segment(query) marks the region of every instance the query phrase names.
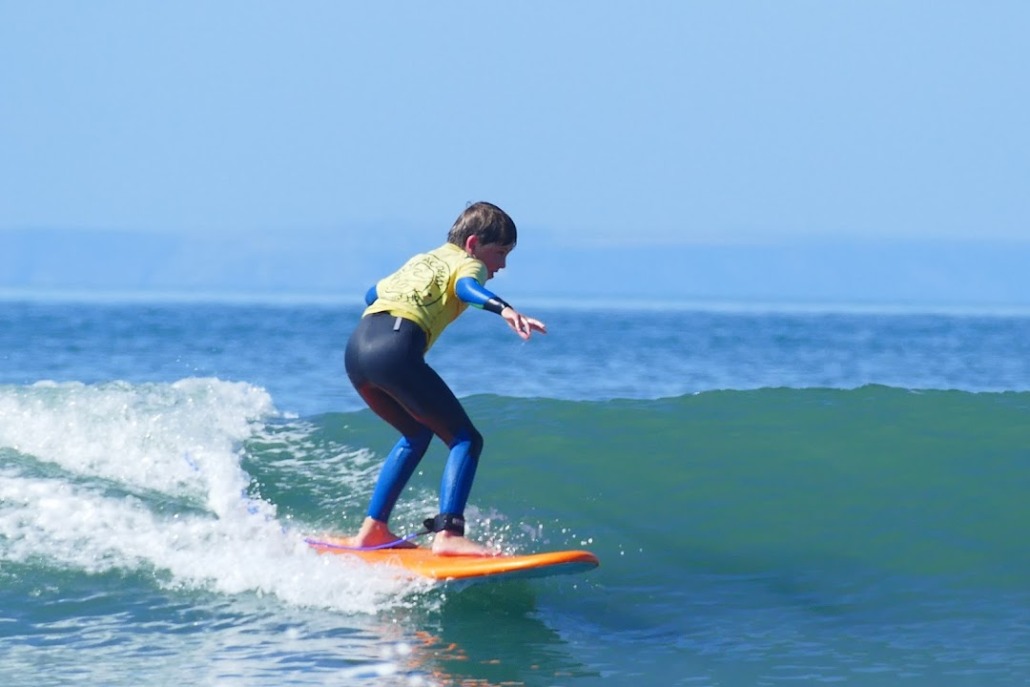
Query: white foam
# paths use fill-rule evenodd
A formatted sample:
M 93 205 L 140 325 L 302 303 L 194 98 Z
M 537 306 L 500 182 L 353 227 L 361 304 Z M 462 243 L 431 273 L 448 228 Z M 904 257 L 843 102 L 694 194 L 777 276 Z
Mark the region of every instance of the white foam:
M 264 390 L 249 384 L 191 378 L 172 383 L 131 385 L 123 382 L 95 384 L 41 382 L 27 387 L 5 387 L 0 392 L 0 446 L 9 447 L 77 475 L 103 478 L 134 487 L 176 493 L 189 486 L 200 487 L 197 467 L 210 474 L 232 468 L 234 447 L 250 435 L 257 421 L 276 414 L 269 395 Z
M 245 495 L 250 478 L 242 468 L 240 443 L 262 428 L 261 421 L 277 414 L 267 393 L 258 387 L 212 379 L 189 379 L 170 384 L 112 384 L 42 383 L 27 387 L 0 387 L 0 453 L 34 457 L 36 469 L 27 461 L 11 460 L 0 474 L 0 555 L 4 561 L 26 561 L 42 558 L 59 565 L 89 572 L 116 570 L 142 571 L 166 586 L 206 589 L 229 594 L 251 593 L 273 595 L 292 605 L 321 607 L 356 613 L 371 613 L 401 602 L 422 585 L 344 558 L 315 554 L 298 533 L 289 531 L 277 520 L 274 505 Z M 154 508 L 153 492 L 197 504 L 195 508 Z

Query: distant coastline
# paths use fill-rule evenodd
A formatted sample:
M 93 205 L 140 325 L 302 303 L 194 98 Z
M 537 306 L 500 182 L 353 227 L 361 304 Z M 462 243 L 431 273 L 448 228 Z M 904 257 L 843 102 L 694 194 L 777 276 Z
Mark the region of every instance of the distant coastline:
M 1018 313 L 1030 308 L 1030 242 L 971 241 L 787 240 L 759 245 L 666 244 L 662 245 L 561 245 L 528 231 L 508 267 L 491 285 L 509 299 L 560 306 L 728 310 L 921 312 L 925 311 Z M 208 238 L 138 232 L 75 230 L 7 230 L 0 230 L 0 297 L 4 300 L 80 300 L 122 302 L 217 301 L 221 302 L 358 304 L 367 287 L 416 249 L 409 230 L 387 246 L 369 239 L 375 232 L 360 230 Z

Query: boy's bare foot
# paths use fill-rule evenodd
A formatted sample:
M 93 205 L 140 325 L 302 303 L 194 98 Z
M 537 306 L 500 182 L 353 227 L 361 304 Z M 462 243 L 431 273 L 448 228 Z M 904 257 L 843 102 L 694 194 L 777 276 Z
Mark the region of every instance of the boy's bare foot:
M 487 546 L 476 543 L 463 536 L 447 531 L 441 531 L 436 534 L 432 546 L 432 552 L 438 555 L 451 556 L 472 555 L 470 556 L 499 556 L 501 552 Z
M 354 548 L 364 548 L 382 546 L 389 544 L 393 544 L 392 548 L 415 548 L 416 544 L 404 540 L 391 532 L 386 523 L 366 517 L 356 535 L 341 540 L 343 546 Z

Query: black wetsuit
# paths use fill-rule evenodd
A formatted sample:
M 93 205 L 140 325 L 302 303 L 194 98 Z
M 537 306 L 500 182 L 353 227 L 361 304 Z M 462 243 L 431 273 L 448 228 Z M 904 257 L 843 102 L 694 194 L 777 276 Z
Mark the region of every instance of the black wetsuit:
M 418 325 L 406 319 L 385 313 L 373 313 L 362 318 L 348 342 L 345 359 L 347 373 L 356 390 L 372 410 L 400 432 L 402 436 L 384 463 L 368 511 L 370 517 L 386 523 L 399 496 L 424 454 L 434 434 L 448 445 L 450 452 L 441 483 L 440 514 L 463 515 L 484 441 L 457 398 L 445 382 L 425 361 L 426 334 Z

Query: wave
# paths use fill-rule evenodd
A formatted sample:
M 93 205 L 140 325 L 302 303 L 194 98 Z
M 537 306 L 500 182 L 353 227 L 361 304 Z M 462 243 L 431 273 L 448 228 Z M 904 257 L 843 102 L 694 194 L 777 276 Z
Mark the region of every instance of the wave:
M 1026 590 L 1028 517 L 1030 392 L 913 391 L 869 385 L 853 389 L 769 389 L 709 392 L 655 400 L 571 401 L 484 396 L 468 397 L 465 405 L 487 439 L 469 510 L 472 535 L 511 550 L 582 547 L 596 551 L 604 562 L 595 579 L 607 585 L 682 591 L 685 570 L 696 576 L 770 576 L 780 582 L 810 575 L 836 579 L 843 585 L 884 576 L 940 580 L 941 584 Z M 304 548 L 301 533 L 354 528 L 364 512 L 382 456 L 394 442 L 392 430 L 366 410 L 292 418 L 278 412 L 268 392 L 251 384 L 192 378 L 173 383 L 45 383 L 0 387 L 0 560 L 7 565 L 106 572 L 119 569 L 152 576 L 162 586 L 271 593 L 287 601 L 362 612 L 380 609 L 414 590 L 396 581 L 321 561 Z M 403 496 L 393 522 L 404 533 L 433 512 L 445 450 L 436 442 Z

